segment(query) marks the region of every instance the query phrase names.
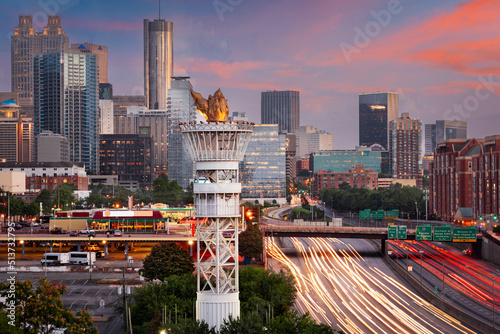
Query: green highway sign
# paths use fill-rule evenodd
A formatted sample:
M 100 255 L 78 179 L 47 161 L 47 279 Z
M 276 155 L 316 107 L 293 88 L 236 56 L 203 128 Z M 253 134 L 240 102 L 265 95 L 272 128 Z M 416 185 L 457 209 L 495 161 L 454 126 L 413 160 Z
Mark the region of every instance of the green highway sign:
M 388 228 L 388 239 L 407 239 L 407 227 L 405 226 L 401 226 L 389 225 Z
M 407 239 L 407 227 L 405 226 L 398 226 L 398 239 Z
M 453 242 L 476 242 L 477 240 L 477 232 L 476 227 L 467 227 L 463 228 L 454 228 L 453 231 Z
M 375 219 L 384 219 L 384 211 L 382 210 L 377 210 L 372 213 L 372 218 Z
M 370 219 L 371 210 L 370 209 L 367 209 L 359 211 L 359 219 Z
M 440 226 L 435 226 L 433 229 L 433 240 L 436 241 L 452 241 L 452 229 L 451 225 L 444 225 Z
M 391 225 L 393 226 L 388 226 L 388 239 L 397 239 L 398 233 L 398 226 Z
M 432 226 L 417 226 L 416 229 L 416 240 L 431 241 L 432 241 Z M 429 225 L 431 224 L 427 224 L 425 225 Z
M 395 209 L 397 210 L 391 210 L 385 211 L 384 216 L 385 214 L 385 219 L 397 219 L 399 216 L 399 210 Z

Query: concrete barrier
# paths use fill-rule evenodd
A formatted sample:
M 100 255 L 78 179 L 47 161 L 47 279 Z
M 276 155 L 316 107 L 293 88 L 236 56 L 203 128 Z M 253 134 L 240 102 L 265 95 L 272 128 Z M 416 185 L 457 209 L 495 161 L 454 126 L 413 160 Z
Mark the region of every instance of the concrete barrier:
M 494 331 L 492 326 L 485 323 L 465 312 L 446 302 L 441 298 L 434 295 L 434 293 L 427 288 L 421 285 L 419 281 L 412 276 L 407 274 L 407 271 L 386 254 L 384 254 L 384 258 L 388 264 L 421 294 L 424 299 L 442 311 L 458 319 L 474 329 L 481 333 L 500 333 L 500 328 Z

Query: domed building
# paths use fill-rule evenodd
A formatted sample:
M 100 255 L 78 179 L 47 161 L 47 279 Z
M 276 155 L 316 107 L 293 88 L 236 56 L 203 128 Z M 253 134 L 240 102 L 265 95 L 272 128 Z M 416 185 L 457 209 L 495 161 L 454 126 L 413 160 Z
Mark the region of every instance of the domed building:
M 10 99 L 3 101 L 0 105 L 0 160 L 8 162 L 31 162 L 33 155 L 33 123 L 31 118 L 20 118 L 20 112 L 21 108 L 15 101 Z

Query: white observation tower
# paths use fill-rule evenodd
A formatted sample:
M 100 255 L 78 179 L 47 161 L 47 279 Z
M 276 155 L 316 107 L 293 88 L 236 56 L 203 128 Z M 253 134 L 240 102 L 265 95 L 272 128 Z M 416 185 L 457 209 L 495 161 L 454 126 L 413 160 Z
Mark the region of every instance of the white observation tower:
M 196 319 L 205 322 L 219 330 L 223 322 L 231 316 L 237 319 L 240 313 L 238 267 L 238 230 L 241 219 L 240 206 L 241 183 L 239 179 L 238 164 L 243 158 L 251 135 L 253 131 L 253 123 L 237 122 L 210 121 L 206 123 L 181 123 L 180 128 L 184 138 L 188 145 L 191 156 L 195 164 L 195 175 L 193 191 L 197 222 L 197 290 Z

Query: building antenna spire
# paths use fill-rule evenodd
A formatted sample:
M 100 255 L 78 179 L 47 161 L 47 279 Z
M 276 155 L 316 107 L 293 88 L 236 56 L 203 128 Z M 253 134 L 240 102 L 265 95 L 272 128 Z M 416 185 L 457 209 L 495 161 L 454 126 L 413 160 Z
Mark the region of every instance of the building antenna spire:
M 161 20 L 161 13 L 160 8 L 161 0 L 158 0 L 159 4 L 159 20 Z

